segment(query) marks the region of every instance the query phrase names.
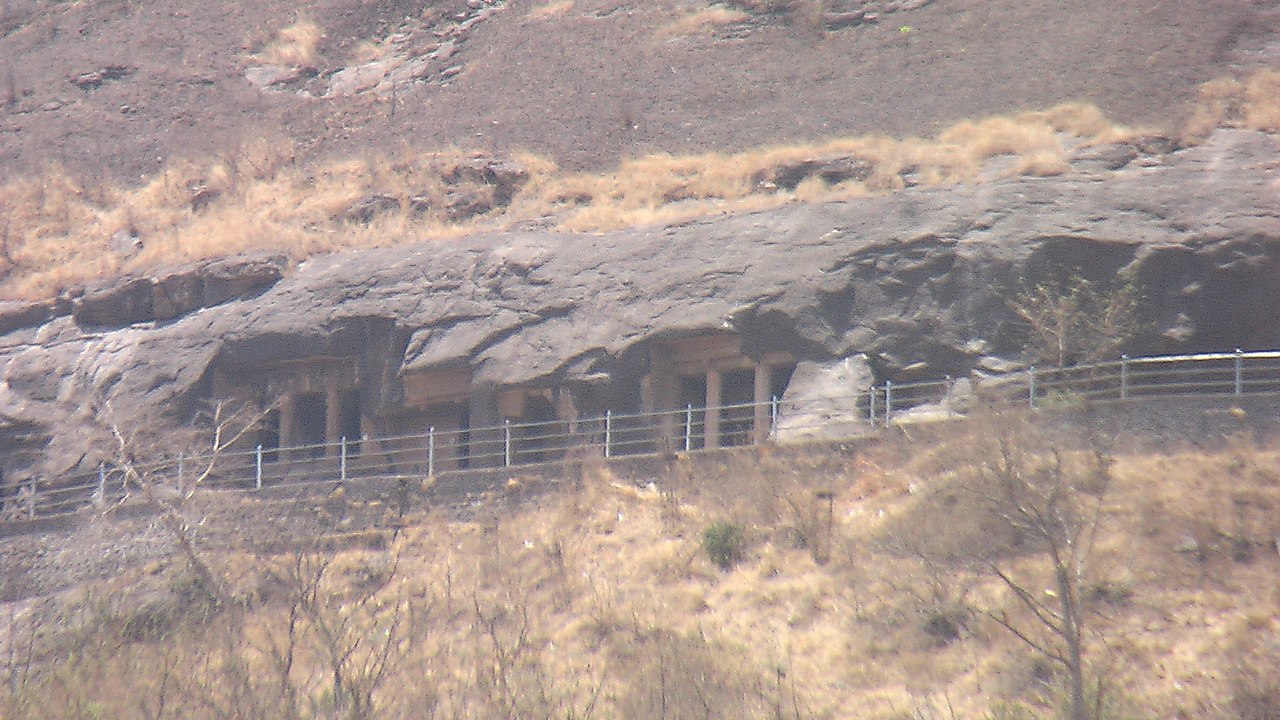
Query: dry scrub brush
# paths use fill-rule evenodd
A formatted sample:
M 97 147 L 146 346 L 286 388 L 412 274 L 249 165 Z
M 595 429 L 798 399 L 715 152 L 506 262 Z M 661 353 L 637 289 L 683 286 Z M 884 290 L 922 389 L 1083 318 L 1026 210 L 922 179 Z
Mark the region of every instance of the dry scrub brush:
M 481 181 L 457 182 L 455 169 L 477 156 L 459 149 L 427 153 L 407 150 L 347 159 L 299 161 L 291 143 L 277 138 L 246 139 L 215 158 L 176 160 L 140 186 L 116 187 L 101 180 L 75 176 L 55 165 L 34 176 L 13 178 L 0 185 L 0 219 L 6 253 L 0 259 L 0 295 L 38 298 L 96 277 L 252 250 L 278 251 L 299 258 L 353 248 L 402 244 L 531 225 L 594 233 L 647 224 L 684 222 L 699 217 L 777 207 L 786 203 L 832 201 L 900 190 L 909 186 L 978 182 L 997 174 L 1048 176 L 1068 172 L 1070 152 L 1077 146 L 1125 141 L 1139 131 L 1117 126 L 1091 105 L 1069 104 L 1043 111 L 957 123 L 932 138 L 855 137 L 805 144 L 758 148 L 734 154 L 658 155 L 624 160 L 610 173 L 563 172 L 551 161 L 530 155 L 516 156 L 528 177 L 512 197 L 461 214 L 453 210 L 471 197 L 493 197 L 494 188 Z M 1264 71 L 1242 80 L 1228 79 L 1208 83 L 1185 135 L 1190 142 L 1221 126 L 1280 130 L 1280 72 Z M 319 39 L 314 27 L 302 21 L 284 30 L 260 60 L 305 64 Z M 679 22 L 671 33 L 733 21 L 740 13 L 717 6 Z M 545 10 L 569 7 L 558 2 Z
M 299 17 L 294 23 L 281 29 L 262 50 L 249 56 L 252 62 L 290 66 L 312 66 L 316 63 L 318 45 L 324 37 L 323 31 L 316 23 L 305 17 Z
M 1042 681 L 1059 677 L 999 621 L 1021 628 L 1038 644 L 1055 637 L 1034 624 L 1059 591 L 1047 538 L 1011 521 L 1013 507 L 988 490 L 1010 479 L 990 424 L 893 447 L 756 449 L 678 458 L 655 475 L 622 480 L 601 460 L 585 453 L 572 461 L 564 487 L 514 503 L 502 488 L 467 522 L 434 515 L 404 529 L 385 549 L 257 555 L 232 549 L 208 555 L 230 598 L 207 615 L 169 613 L 196 584 L 181 562 L 104 583 L 94 593 L 114 600 L 99 622 L 83 622 L 74 656 L 30 653 L 30 616 L 17 612 L 13 668 L 19 687 L 0 689 L 7 718 L 102 717 L 269 717 L 506 718 L 511 717 L 842 718 L 975 717 L 1018 705 L 1047 718 L 1060 700 Z M 1266 659 L 1270 645 L 1233 646 L 1268 628 L 1280 558 L 1260 551 L 1238 560 L 1227 551 L 1204 560 L 1176 551 L 1182 521 L 1167 520 L 1181 506 L 1190 517 L 1224 488 L 1236 488 L 1250 502 L 1245 532 L 1236 529 L 1233 497 L 1218 498 L 1217 526 L 1259 538 L 1276 531 L 1274 520 L 1280 453 L 1251 440 L 1211 454 L 1188 448 L 1177 456 L 1116 456 L 1105 496 L 1089 448 L 1054 434 L 1061 428 L 1025 416 L 1017 424 L 1045 435 L 1025 446 L 1016 466 L 1039 478 L 1068 463 L 1086 483 L 1070 496 L 1084 503 L 1102 497 L 1103 522 L 1081 582 L 1074 586 L 1090 621 L 1090 655 L 1152 716 L 1243 718 L 1268 697 L 1267 676 L 1234 670 L 1233 656 Z M 700 547 L 703 530 L 722 517 L 745 527 L 748 540 L 739 563 L 727 571 L 715 567 Z M 813 502 L 828 492 L 834 505 L 829 562 L 814 561 L 822 505 Z M 159 601 L 130 597 L 139 577 L 171 583 Z M 991 572 L 992 563 L 1019 583 L 1013 587 Z
M 476 157 L 466 152 L 400 153 L 339 160 L 299 162 L 291 143 L 275 137 L 244 141 L 212 159 L 176 161 L 138 187 L 116 187 L 50 167 L 37 176 L 12 179 L 0 186 L 0 211 L 9 242 L 1 290 L 7 296 L 38 297 L 96 277 L 254 250 L 281 251 L 297 259 L 350 248 L 393 245 L 538 223 L 573 231 L 606 231 L 639 224 L 678 222 L 711 214 L 775 207 L 788 202 L 834 200 L 901 189 L 909 183 L 940 184 L 975 181 L 989 159 L 1005 156 L 1017 159 L 1012 172 L 1050 175 L 1064 170 L 1066 148 L 1073 142 L 1102 142 L 1121 134 L 1093 107 L 1072 105 L 1045 112 L 961 124 L 933 139 L 852 138 L 817 144 L 763 148 L 730 155 L 654 156 L 625 161 L 612 173 L 565 173 L 547 160 L 528 155 L 515 156 L 529 177 L 509 201 L 479 205 L 478 214 L 460 218 L 450 209 L 470 196 L 493 198 L 494 188 L 480 179 L 458 181 L 456 169 Z M 865 176 L 842 179 L 813 175 L 791 188 L 771 182 L 779 168 L 833 159 L 865 167 Z
M 1189 140 L 1202 139 L 1217 127 L 1236 127 L 1273 132 L 1280 131 L 1280 71 L 1263 70 L 1242 79 L 1233 77 L 1221 78 L 1204 84 L 1200 89 L 1200 101 L 1183 131 Z

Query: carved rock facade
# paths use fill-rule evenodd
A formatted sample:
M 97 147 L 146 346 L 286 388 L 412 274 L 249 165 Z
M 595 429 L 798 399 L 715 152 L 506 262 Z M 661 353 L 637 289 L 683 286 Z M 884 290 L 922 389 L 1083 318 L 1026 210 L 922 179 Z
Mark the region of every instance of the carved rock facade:
M 162 434 L 190 422 L 198 405 L 209 398 L 233 398 L 276 410 L 259 440 L 285 445 L 448 428 L 486 427 L 510 419 L 573 419 L 599 413 L 671 409 L 711 402 L 748 402 L 786 393 L 792 369 L 863 356 L 877 381 L 960 376 L 992 356 L 1017 358 L 1027 339 L 1008 305 L 1021 289 L 1068 272 L 1105 282 L 1122 270 L 1133 272 L 1143 295 L 1143 329 L 1129 353 L 1280 347 L 1280 182 L 1276 137 L 1230 130 L 1199 146 L 1113 170 L 1082 153 L 1075 173 L 1049 178 L 1013 178 L 951 188 L 913 188 L 896 194 L 587 236 L 522 232 L 314 258 L 287 272 L 278 258 L 237 259 L 115 284 L 60 303 L 0 308 L 0 467 L 9 488 L 25 479 L 91 467 L 111 454 L 95 430 L 108 400 L 115 423 Z M 760 434 L 761 417 L 703 421 L 700 442 L 713 446 Z M 442 463 L 461 463 L 475 447 L 441 448 Z

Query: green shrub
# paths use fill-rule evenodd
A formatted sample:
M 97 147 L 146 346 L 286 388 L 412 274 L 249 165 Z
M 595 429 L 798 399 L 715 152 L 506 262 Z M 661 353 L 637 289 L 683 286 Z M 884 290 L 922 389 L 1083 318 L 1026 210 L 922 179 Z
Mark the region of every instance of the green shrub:
M 741 527 L 734 523 L 726 521 L 719 521 L 706 528 L 703 539 L 703 546 L 710 560 L 719 567 L 726 570 L 730 569 L 741 559 L 744 542 L 744 536 Z

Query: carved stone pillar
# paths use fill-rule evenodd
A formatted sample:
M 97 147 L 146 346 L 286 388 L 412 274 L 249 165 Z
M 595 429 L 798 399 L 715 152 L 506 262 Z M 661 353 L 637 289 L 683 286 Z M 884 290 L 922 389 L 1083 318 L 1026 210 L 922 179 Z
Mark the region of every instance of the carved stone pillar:
M 325 408 L 325 441 L 328 445 L 327 454 L 335 457 L 340 451 L 336 444 L 340 443 L 342 412 L 342 392 L 335 378 L 328 378 L 325 382 L 326 399 Z
M 706 411 L 704 415 L 705 443 L 705 448 L 712 449 L 719 447 L 720 439 L 720 427 L 721 413 L 720 409 L 722 393 L 722 376 L 720 371 L 712 369 L 706 373 Z
M 757 362 L 754 368 L 753 395 L 753 443 L 759 444 L 765 441 L 770 434 L 771 406 L 770 408 L 771 376 L 770 367 L 762 362 Z
M 290 453 L 285 449 L 297 444 L 297 426 L 295 397 L 291 394 L 287 394 L 280 398 L 278 410 L 279 414 L 279 442 L 281 459 L 286 461 L 290 460 Z

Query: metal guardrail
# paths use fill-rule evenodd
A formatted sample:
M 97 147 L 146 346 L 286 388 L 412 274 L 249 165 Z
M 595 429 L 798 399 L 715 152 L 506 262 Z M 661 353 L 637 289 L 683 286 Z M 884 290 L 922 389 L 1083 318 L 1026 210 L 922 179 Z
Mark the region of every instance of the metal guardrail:
M 1035 410 L 1083 401 L 1106 402 L 1185 397 L 1280 394 L 1280 351 L 1236 352 L 1130 358 L 1058 369 L 1028 369 L 922 382 L 886 383 L 842 398 L 854 410 L 853 417 L 801 420 L 805 409 L 775 398 L 763 404 L 749 403 L 630 414 L 608 412 L 602 417 L 565 421 L 505 423 L 499 426 L 347 440 L 336 443 L 226 451 L 213 455 L 169 458 L 125 468 L 104 465 L 88 473 L 32 480 L 1 500 L 0 524 L 60 517 L 120 502 L 141 491 L 137 478 L 164 478 L 177 488 L 208 470 L 201 487 L 244 492 L 359 480 L 412 480 L 487 470 L 529 467 L 563 461 L 575 453 L 596 454 L 606 458 L 652 456 L 678 451 L 695 452 L 715 447 L 752 445 L 826 430 L 834 425 L 872 427 L 961 416 L 976 403 L 1023 403 Z M 718 414 L 718 432 L 708 432 L 708 413 Z M 783 427 L 788 437 L 777 437 Z

